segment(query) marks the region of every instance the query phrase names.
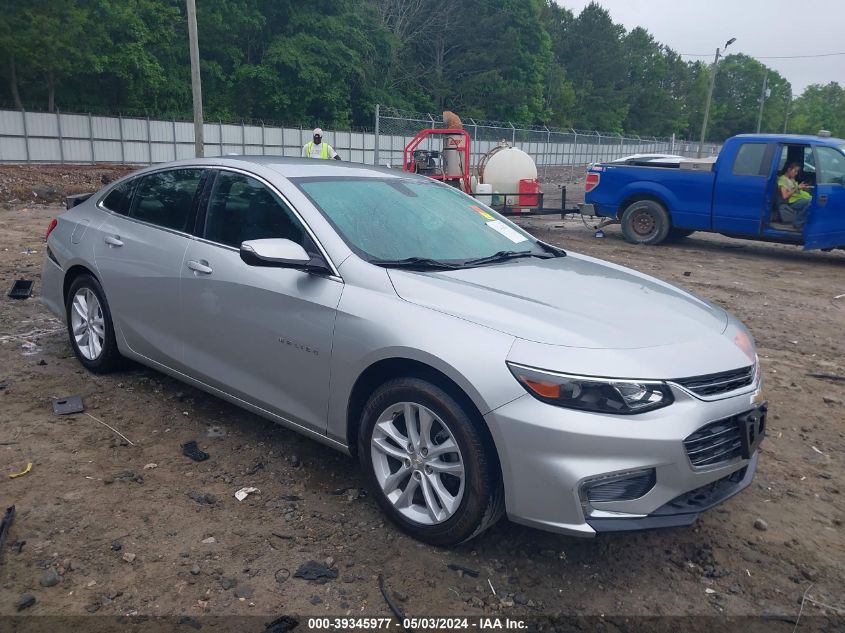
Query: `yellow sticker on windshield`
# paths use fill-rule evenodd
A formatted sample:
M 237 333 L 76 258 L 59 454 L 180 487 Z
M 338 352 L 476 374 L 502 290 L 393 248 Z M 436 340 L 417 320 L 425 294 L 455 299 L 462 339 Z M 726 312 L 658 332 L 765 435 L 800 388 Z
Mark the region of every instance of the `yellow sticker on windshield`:
M 472 209 L 484 217 L 485 219 L 490 220 L 495 220 L 495 217 L 485 211 L 481 208 L 475 205 L 470 205 L 471 210 Z

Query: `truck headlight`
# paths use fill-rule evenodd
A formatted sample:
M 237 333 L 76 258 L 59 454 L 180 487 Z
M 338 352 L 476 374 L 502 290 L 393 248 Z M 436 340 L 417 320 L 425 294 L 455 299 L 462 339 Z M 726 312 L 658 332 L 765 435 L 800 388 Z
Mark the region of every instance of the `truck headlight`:
M 508 362 L 508 367 L 514 376 L 532 396 L 546 403 L 567 408 L 594 412 L 626 415 L 639 413 L 656 409 L 669 405 L 674 401 L 669 386 L 660 381 L 620 379 L 580 376 L 546 371 Z

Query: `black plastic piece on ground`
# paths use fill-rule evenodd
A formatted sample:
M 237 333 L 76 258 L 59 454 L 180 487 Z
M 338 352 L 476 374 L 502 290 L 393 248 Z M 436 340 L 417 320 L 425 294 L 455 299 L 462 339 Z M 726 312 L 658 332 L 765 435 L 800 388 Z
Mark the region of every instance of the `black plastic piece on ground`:
M 4 550 L 5 550 L 5 542 L 9 531 L 14 519 L 16 510 L 14 505 L 7 508 L 7 509 L 0 524 L 0 563 L 2 563 Z
M 182 453 L 193 460 L 199 462 L 209 459 L 209 454 L 199 449 L 196 442 L 192 440 L 182 445 Z
M 295 617 L 284 615 L 267 624 L 263 633 L 286 633 L 294 629 L 299 625 L 299 621 Z
M 300 578 L 311 581 L 323 579 L 333 579 L 338 577 L 338 571 L 312 560 L 301 565 L 294 574 L 294 578 Z
M 34 282 L 31 280 L 18 279 L 20 280 L 15 281 L 7 296 L 10 298 L 22 300 L 31 297 Z
M 81 396 L 77 395 L 73 395 L 63 398 L 53 399 L 52 404 L 54 413 L 58 415 L 65 415 L 75 413 L 84 412 L 84 406 Z
M 475 578 L 479 577 L 479 571 L 454 563 L 450 563 L 446 565 L 450 569 L 454 571 L 460 571 L 466 575 Z

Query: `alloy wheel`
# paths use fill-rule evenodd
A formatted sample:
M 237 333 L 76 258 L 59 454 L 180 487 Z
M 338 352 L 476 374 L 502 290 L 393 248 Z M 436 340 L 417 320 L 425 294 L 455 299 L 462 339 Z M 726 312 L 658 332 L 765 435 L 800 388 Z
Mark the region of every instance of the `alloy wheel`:
M 88 360 L 96 360 L 102 353 L 106 335 L 103 309 L 96 295 L 90 288 L 83 287 L 78 289 L 73 298 L 71 312 L 71 321 L 72 333 L 79 352 Z
M 391 406 L 381 413 L 374 427 L 371 440 L 371 456 L 374 473 L 384 495 L 399 513 L 406 518 L 419 524 L 432 525 L 443 523 L 453 516 L 460 506 L 465 487 L 465 472 L 462 454 L 454 437 L 444 420 L 425 406 L 411 402 L 400 402 Z

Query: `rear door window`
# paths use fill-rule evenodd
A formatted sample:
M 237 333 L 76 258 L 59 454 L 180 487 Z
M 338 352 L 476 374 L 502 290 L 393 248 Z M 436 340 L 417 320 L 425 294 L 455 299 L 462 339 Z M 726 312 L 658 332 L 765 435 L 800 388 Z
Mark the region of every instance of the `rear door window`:
M 768 170 L 762 170 L 762 162 L 766 150 L 767 144 L 763 143 L 746 143 L 741 145 L 737 153 L 733 166 L 732 173 L 739 176 L 751 176 L 766 175 Z
M 288 239 L 301 245 L 308 251 L 313 250 L 306 232 L 291 210 L 266 186 L 256 179 L 237 173 L 222 171 L 217 175 L 210 195 L 204 233 L 204 237 L 211 241 L 239 248 L 242 242 L 257 239 L 280 238 Z
M 150 174 L 141 178 L 134 195 L 129 217 L 158 226 L 183 232 L 187 231 L 192 212 L 204 171 L 200 169 L 176 169 Z

